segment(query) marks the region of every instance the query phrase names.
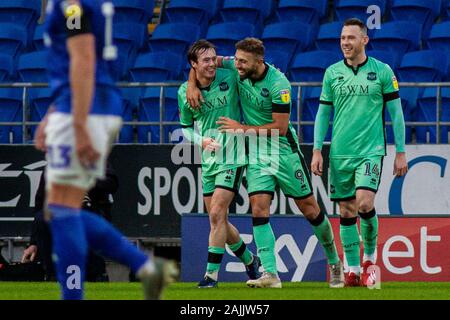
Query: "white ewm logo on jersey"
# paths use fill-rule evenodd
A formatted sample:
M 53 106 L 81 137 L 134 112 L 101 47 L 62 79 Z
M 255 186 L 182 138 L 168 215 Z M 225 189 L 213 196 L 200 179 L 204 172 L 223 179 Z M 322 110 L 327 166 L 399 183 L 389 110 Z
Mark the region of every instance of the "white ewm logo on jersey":
M 28 178 L 30 183 L 29 186 L 30 187 L 29 192 L 30 197 L 29 202 L 30 207 L 35 207 L 35 199 L 39 184 L 43 171 L 41 170 L 35 170 L 39 168 L 45 167 L 46 161 L 42 160 L 37 162 L 32 163 L 23 167 L 24 170 L 5 170 L 13 164 L 11 163 L 0 163 L 0 178 L 14 178 L 19 177 L 23 172 Z M 16 207 L 22 195 L 23 194 L 19 194 L 12 199 L 0 201 L 0 207 Z
M 276 239 L 275 248 L 275 255 L 277 264 L 278 272 L 283 273 L 290 272 L 279 254 L 285 248 L 290 254 L 296 264 L 296 267 L 293 275 L 290 281 L 302 281 L 303 277 L 310 262 L 317 245 L 318 241 L 317 237 L 315 235 L 311 235 L 306 243 L 303 253 L 300 250 L 294 238 L 291 234 L 283 234 Z M 245 268 L 242 262 L 228 262 L 225 267 L 227 272 L 245 272 Z M 241 234 L 243 241 L 247 244 L 251 243 L 253 239 L 253 235 L 249 234 Z M 234 256 L 234 253 L 226 245 L 226 250 L 229 255 Z

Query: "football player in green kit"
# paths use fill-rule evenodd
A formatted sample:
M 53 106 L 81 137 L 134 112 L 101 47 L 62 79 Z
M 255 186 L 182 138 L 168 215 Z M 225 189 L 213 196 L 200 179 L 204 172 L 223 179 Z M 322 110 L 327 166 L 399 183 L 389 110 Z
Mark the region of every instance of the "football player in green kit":
M 296 133 L 289 120 L 291 105 L 291 86 L 286 76 L 274 67 L 264 62 L 264 47 L 261 39 L 247 38 L 237 43 L 235 57 L 231 58 L 218 57 L 218 66 L 232 71 L 237 80 L 238 88 L 245 125 L 229 117 L 221 117 L 218 123 L 221 131 L 243 133 L 249 138 L 247 174 L 248 190 L 252 209 L 254 238 L 264 270 L 263 274 L 259 279 L 246 281 L 248 286 L 253 287 L 282 288 L 282 284 L 278 276 L 275 254 L 275 237 L 269 219 L 271 201 L 277 184 L 285 195 L 294 199 L 295 203 L 310 223 L 325 252 L 330 268 L 330 287 L 339 288 L 344 286 L 342 266 L 338 256 L 330 223 L 327 217 L 320 209 L 314 197 L 309 172 L 300 149 Z M 194 107 L 201 98 L 190 72 L 188 100 Z
M 341 49 L 344 55 L 343 60 L 328 67 L 324 76 L 319 108 L 316 118 L 314 133 L 314 148 L 311 169 L 314 174 L 322 176 L 323 160 L 321 153 L 322 146 L 329 124 L 331 111 L 334 110 L 330 157 L 331 200 L 339 202 L 340 216 L 340 234 L 345 256 L 349 269 L 345 285 L 352 286 L 367 285 L 369 267 L 376 263 L 376 251 L 378 231 L 378 221 L 374 205 L 374 199 L 380 182 L 383 158 L 386 153 L 384 110 L 386 106 L 392 119 L 396 148 L 396 155 L 394 165 L 394 176 L 402 176 L 408 171 L 405 153 L 405 127 L 402 109 L 398 91 L 398 84 L 393 72 L 388 65 L 366 55 L 365 48 L 369 40 L 366 27 L 362 21 L 353 18 L 345 21 L 341 34 Z M 360 239 L 356 222 L 358 213 L 361 218 L 360 226 L 364 249 L 362 278 L 360 274 Z
M 259 268 L 261 264 L 259 258 L 251 253 L 241 238 L 239 232 L 227 219 L 228 207 L 239 189 L 246 160 L 244 149 L 239 154 L 238 145 L 233 140 L 235 136 L 221 133 L 217 130 L 218 126 L 216 122 L 222 115 L 239 121 L 240 115 L 236 85 L 236 79 L 231 71 L 223 69 L 217 70 L 217 58 L 214 45 L 204 40 L 199 40 L 190 47 L 188 54 L 188 60 L 195 71 L 195 79 L 202 91 L 205 101 L 200 109 L 192 109 L 189 105 L 186 98 L 186 82 L 178 90 L 178 101 L 180 113 L 180 122 L 183 128 L 183 133 L 186 138 L 202 148 L 202 179 L 204 200 L 209 214 L 211 228 L 209 239 L 207 270 L 205 276 L 198 284 L 198 288 L 207 288 L 218 287 L 218 274 L 225 249 L 225 243 L 245 265 L 247 274 L 250 279 L 256 279 L 260 277 Z M 196 121 L 200 133 L 194 132 L 194 121 Z

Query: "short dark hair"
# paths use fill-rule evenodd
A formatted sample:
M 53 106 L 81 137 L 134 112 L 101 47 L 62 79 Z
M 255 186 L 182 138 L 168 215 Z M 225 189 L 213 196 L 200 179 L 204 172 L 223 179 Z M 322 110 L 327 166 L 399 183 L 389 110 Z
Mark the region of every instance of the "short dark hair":
M 356 18 L 350 18 L 346 20 L 345 19 L 344 26 L 356 26 L 360 27 L 361 31 L 365 34 L 367 35 L 367 27 L 360 19 Z
M 259 56 L 264 57 L 265 52 L 265 48 L 262 41 L 256 38 L 248 37 L 236 43 L 235 47 L 237 50 L 241 50 L 245 52 L 252 53 Z
M 192 44 L 189 49 L 187 55 L 188 62 L 191 64 L 191 61 L 198 62 L 198 55 L 202 53 L 209 49 L 213 49 L 216 50 L 216 47 L 210 42 L 206 40 L 202 39 L 200 39 Z

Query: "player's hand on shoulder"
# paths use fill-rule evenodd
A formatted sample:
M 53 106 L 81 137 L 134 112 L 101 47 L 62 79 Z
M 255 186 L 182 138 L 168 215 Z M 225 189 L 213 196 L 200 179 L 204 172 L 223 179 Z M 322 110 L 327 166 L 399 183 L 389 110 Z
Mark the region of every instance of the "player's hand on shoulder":
M 313 154 L 311 164 L 311 170 L 315 175 L 322 176 L 323 170 L 323 158 L 321 152 L 321 151 L 316 149 L 316 150 L 313 151 Z
M 194 109 L 198 109 L 204 101 L 203 97 L 199 88 L 193 85 L 188 84 L 187 88 L 186 93 L 187 100 L 190 106 Z
M 100 155 L 98 151 L 93 147 L 92 140 L 87 129 L 86 124 L 82 125 L 75 125 L 75 131 L 76 151 L 81 164 L 86 167 L 90 167 L 99 159 Z
M 397 176 L 395 177 L 400 177 L 405 175 L 406 174 L 408 170 L 408 166 L 406 156 L 407 155 L 403 152 L 397 152 L 396 155 L 394 163 L 394 167 L 393 174 Z

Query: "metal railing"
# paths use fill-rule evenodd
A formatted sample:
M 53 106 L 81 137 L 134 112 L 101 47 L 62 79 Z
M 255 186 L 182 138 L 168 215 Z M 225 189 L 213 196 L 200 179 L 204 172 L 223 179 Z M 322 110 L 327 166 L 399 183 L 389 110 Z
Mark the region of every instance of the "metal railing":
M 164 143 L 164 127 L 167 126 L 179 125 L 178 121 L 164 121 L 165 107 L 164 90 L 168 87 L 179 87 L 183 82 L 120 82 L 116 84 L 121 88 L 139 88 L 160 87 L 159 106 L 159 117 L 160 121 L 124 121 L 122 125 L 143 126 L 159 126 L 160 139 L 160 143 Z M 450 126 L 450 122 L 441 121 L 442 107 L 442 98 L 441 91 L 443 87 L 450 87 L 450 82 L 403 82 L 398 84 L 401 87 L 414 87 L 423 88 L 436 87 L 436 121 L 429 122 L 409 121 L 405 122 L 406 126 L 436 126 L 436 143 L 441 143 L 441 126 Z M 13 126 L 22 126 L 22 131 L 23 143 L 27 143 L 27 130 L 28 126 L 34 126 L 39 124 L 39 122 L 28 121 L 29 107 L 28 90 L 32 88 L 41 88 L 48 87 L 48 83 L 0 83 L 0 88 L 23 88 L 22 101 L 22 121 L 18 122 L 0 122 L 0 125 Z M 292 82 L 291 85 L 298 88 L 295 107 L 297 108 L 297 120 L 291 123 L 296 126 L 299 135 L 301 125 L 314 125 L 314 121 L 302 121 L 303 108 L 302 93 L 303 88 L 312 87 L 319 87 L 323 84 L 320 82 Z M 386 125 L 391 125 L 391 122 L 386 122 Z

